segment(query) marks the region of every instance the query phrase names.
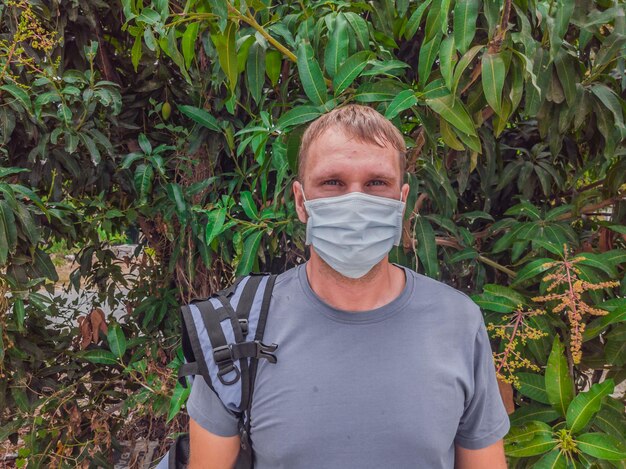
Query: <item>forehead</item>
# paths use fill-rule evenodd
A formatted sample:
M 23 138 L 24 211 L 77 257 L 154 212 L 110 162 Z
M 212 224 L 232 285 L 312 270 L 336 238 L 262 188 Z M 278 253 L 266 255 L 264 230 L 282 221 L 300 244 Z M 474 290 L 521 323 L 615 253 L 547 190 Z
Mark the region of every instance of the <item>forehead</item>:
M 307 156 L 305 177 L 312 177 L 324 174 L 346 172 L 379 172 L 390 177 L 402 178 L 399 152 L 388 142 L 375 143 L 365 142 L 347 134 L 340 129 L 329 128 L 311 143 Z

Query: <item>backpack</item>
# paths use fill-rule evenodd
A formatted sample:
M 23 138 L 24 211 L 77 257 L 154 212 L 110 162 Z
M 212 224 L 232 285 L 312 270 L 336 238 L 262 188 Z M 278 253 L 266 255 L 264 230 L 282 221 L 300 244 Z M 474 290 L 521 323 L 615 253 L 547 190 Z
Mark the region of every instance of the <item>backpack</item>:
M 273 353 L 277 350 L 278 344 L 265 345 L 262 341 L 276 275 L 270 274 L 251 274 L 235 281 L 231 286 L 204 299 L 195 300 L 181 307 L 182 323 L 182 345 L 185 361 L 180 367 L 178 375 L 181 385 L 187 388 L 187 376 L 192 383 L 195 375 L 200 375 L 228 409 L 239 415 L 239 429 L 241 440 L 241 446 L 235 469 L 250 469 L 254 466 L 250 437 L 250 412 L 258 362 L 263 358 L 274 364 L 278 360 Z M 186 469 L 189 459 L 189 437 L 187 433 L 179 436 L 166 455 L 161 460 L 156 469 Z

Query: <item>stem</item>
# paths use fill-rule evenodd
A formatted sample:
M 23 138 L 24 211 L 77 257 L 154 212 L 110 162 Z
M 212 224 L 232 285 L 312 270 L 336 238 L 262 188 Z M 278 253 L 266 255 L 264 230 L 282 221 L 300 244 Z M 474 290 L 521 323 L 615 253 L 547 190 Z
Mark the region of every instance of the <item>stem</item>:
M 14 42 L 12 45 L 10 50 L 6 61 L 1 73 L 0 74 L 0 81 L 4 79 L 4 76 L 10 63 L 11 63 L 12 57 L 14 53 L 15 49 L 17 45 L 17 42 Z
M 571 276 L 570 269 L 571 265 L 567 258 L 567 250 L 565 250 L 564 255 L 565 256 L 564 263 L 565 268 L 567 276 L 568 287 L 569 291 L 569 295 L 571 303 L 571 308 L 574 314 L 578 315 L 576 307 L 576 297 L 574 293 Z M 573 357 L 571 353 L 570 347 L 567 347 L 567 354 L 568 368 L 569 374 L 572 380 L 574 379 L 574 372 Z M 570 325 L 574 324 L 574 336 L 577 337 L 580 335 L 578 331 L 579 327 L 579 323 L 576 321 L 572 321 L 571 316 L 567 319 L 569 319 Z
M 510 278 L 515 278 L 517 274 L 513 271 L 502 265 L 496 262 L 481 255 L 477 255 L 477 259 L 486 264 L 502 272 L 507 274 Z
M 599 209 L 612 205 L 616 202 L 623 199 L 626 195 L 626 193 L 621 193 L 614 197 L 594 204 L 590 204 L 582 208 L 578 214 L 572 212 L 568 212 L 557 217 L 555 221 L 562 221 L 570 218 L 577 217 L 581 214 L 586 214 L 590 212 L 594 212 Z
M 495 373 L 499 373 L 506 360 L 512 349 L 511 345 L 516 335 L 518 329 L 521 323 L 522 323 L 523 315 L 522 313 L 518 311 L 516 317 L 513 330 L 509 340 L 509 343 L 506 345 L 504 355 L 500 362 L 500 363 Z
M 228 3 L 228 11 L 234 14 L 236 18 L 248 24 L 262 35 L 265 39 L 290 60 L 295 63 L 297 63 L 297 57 L 288 49 L 275 39 L 260 25 L 249 11 L 244 15 L 231 5 Z

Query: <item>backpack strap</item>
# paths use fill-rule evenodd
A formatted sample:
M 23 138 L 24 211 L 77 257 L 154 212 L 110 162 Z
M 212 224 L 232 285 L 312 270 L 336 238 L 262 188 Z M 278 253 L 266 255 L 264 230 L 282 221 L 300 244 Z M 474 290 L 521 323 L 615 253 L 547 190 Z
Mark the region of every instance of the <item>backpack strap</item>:
M 240 432 L 241 440 L 241 448 L 244 454 L 243 458 L 250 467 L 253 467 L 250 436 L 251 420 L 251 412 L 252 400 L 258 365 L 258 358 L 252 358 L 250 365 L 250 383 L 249 390 L 245 403 L 242 398 L 242 408 L 245 410 L 242 416 Z M 255 341 L 262 341 L 268 316 L 272 293 L 277 275 L 270 274 L 267 279 L 265 290 L 263 295 L 255 337 Z
M 179 367 L 178 374 L 178 382 L 186 389 L 188 384 L 186 377 L 192 381 L 195 375 L 201 374 L 212 389 L 213 388 L 210 382 L 210 377 L 205 360 L 199 360 L 195 357 L 203 357 L 202 349 L 193 320 L 192 313 L 188 305 L 184 305 L 180 308 L 182 331 L 182 346 L 185 362 Z M 239 277 L 228 287 L 222 291 L 227 296 L 231 295 L 245 277 Z M 195 303 L 207 301 L 212 297 L 196 298 L 189 303 Z M 244 332 L 247 334 L 247 323 Z M 221 317 L 220 321 L 225 318 Z
M 251 385 L 249 368 L 253 360 L 266 359 L 273 363 L 277 362 L 273 353 L 277 348 L 276 344 L 266 345 L 261 340 L 265 324 L 265 312 L 261 314 L 267 294 L 270 298 L 275 276 L 264 274 L 254 274 L 244 278 L 246 283 L 237 282 L 239 289 L 229 288 L 214 294 L 211 298 L 193 302 L 181 308 L 184 323 L 183 338 L 183 351 L 187 362 L 179 368 L 179 378 L 184 386 L 184 376 L 201 374 L 211 389 L 218 394 L 228 408 L 237 412 L 243 412 L 247 407 Z M 255 338 L 250 337 L 246 338 L 251 333 Z

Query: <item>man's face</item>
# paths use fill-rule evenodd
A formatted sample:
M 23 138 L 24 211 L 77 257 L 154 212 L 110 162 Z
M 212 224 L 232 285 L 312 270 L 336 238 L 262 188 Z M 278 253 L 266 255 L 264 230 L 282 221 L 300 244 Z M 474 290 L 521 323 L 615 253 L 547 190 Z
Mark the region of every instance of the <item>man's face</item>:
M 300 221 L 306 223 L 308 217 L 304 208 L 302 193 L 303 185 L 307 200 L 344 195 L 350 192 L 361 192 L 371 195 L 396 199 L 400 199 L 402 192 L 402 200 L 406 201 L 409 189 L 408 184 L 402 184 L 403 175 L 400 168 L 398 151 L 390 145 L 382 147 L 375 144 L 360 142 L 344 134 L 343 130 L 330 128 L 312 142 L 308 152 L 302 184 L 296 180 L 293 186 L 296 208 Z

